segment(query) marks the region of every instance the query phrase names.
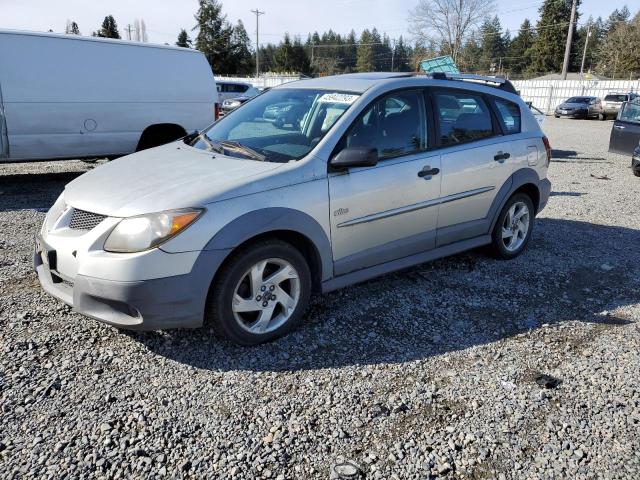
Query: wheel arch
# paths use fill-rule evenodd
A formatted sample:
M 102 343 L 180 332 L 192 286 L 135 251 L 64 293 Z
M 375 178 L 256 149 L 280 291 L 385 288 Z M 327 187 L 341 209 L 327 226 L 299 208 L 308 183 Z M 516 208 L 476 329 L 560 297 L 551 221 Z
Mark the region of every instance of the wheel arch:
M 205 250 L 228 250 L 229 252 L 223 263 L 227 262 L 231 255 L 239 249 L 248 247 L 252 244 L 270 238 L 274 238 L 287 242 L 300 251 L 308 262 L 312 275 L 314 291 L 319 291 L 321 283 L 333 275 L 333 262 L 330 241 L 324 230 L 318 222 L 306 213 L 288 208 L 274 207 L 250 212 L 239 217 L 221 229 L 206 245 Z M 216 270 L 220 271 L 223 265 Z
M 540 205 L 541 195 L 539 186 L 540 180 L 538 174 L 534 169 L 528 168 L 523 168 L 513 173 L 509 179 L 503 184 L 495 198 L 491 207 L 489 217 L 492 221 L 488 232 L 492 232 L 499 215 L 507 201 L 515 194 L 520 192 L 525 193 L 530 197 L 534 205 L 536 215 L 540 210 Z
M 136 147 L 136 151 L 142 150 L 174 141 L 187 135 L 185 128 L 181 125 L 176 123 L 158 123 L 147 126 L 142 132 Z

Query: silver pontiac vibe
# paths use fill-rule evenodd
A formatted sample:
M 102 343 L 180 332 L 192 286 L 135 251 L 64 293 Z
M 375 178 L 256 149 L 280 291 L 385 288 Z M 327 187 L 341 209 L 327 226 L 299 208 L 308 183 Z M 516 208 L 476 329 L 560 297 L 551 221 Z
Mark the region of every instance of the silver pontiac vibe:
M 284 334 L 301 321 L 312 293 L 330 291 L 386 273 L 487 244 L 498 258 L 510 259 L 523 252 L 531 238 L 535 217 L 547 203 L 551 186 L 547 176 L 551 149 L 535 118 L 508 81 L 489 77 L 371 73 L 311 79 L 282 85 L 252 99 L 205 130 L 175 142 L 112 161 L 70 182 L 50 210 L 36 239 L 34 262 L 43 289 L 85 315 L 125 329 L 158 329 L 201 326 L 207 320 L 221 337 L 245 345 L 257 344 Z

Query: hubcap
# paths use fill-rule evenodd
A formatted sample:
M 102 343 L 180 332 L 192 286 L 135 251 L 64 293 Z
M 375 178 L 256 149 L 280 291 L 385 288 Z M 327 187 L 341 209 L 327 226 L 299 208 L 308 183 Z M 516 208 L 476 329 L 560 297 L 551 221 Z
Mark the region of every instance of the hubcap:
M 257 263 L 244 274 L 236 286 L 232 302 L 232 311 L 236 321 L 245 330 L 254 334 L 264 334 L 275 330 L 287 322 L 295 310 L 300 296 L 300 282 L 298 273 L 290 263 L 282 259 L 272 258 Z
M 516 202 L 511 206 L 506 215 L 502 227 L 502 240 L 507 251 L 512 252 L 516 251 L 523 245 L 530 227 L 530 214 L 528 206 L 523 202 Z

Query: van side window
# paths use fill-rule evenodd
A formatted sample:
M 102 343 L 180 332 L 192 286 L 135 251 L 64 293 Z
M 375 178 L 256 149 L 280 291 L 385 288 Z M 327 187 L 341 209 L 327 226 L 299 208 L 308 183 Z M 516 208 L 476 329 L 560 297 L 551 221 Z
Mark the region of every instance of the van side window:
M 488 106 L 481 96 L 469 92 L 459 91 L 434 91 L 434 98 L 439 122 L 440 138 L 441 144 L 445 146 L 459 144 L 494 136 L 491 114 Z
M 519 106 L 515 103 L 507 100 L 496 98 L 494 100 L 500 121 L 506 134 L 513 134 L 521 132 L 521 114 Z
M 377 101 L 361 114 L 352 126 L 350 131 L 346 138 L 346 147 L 364 146 L 377 148 L 379 157 L 381 160 L 419 152 L 427 148 L 427 139 L 426 116 L 422 92 L 414 90 L 394 93 Z

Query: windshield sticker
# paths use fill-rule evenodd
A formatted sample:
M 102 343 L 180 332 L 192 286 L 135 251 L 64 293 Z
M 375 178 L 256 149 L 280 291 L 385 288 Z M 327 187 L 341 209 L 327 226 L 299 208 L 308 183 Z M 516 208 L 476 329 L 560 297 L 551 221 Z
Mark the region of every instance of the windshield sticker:
M 339 93 L 328 93 L 323 95 L 319 98 L 318 102 L 323 103 L 334 103 L 350 105 L 354 103 L 357 99 L 358 95 Z

